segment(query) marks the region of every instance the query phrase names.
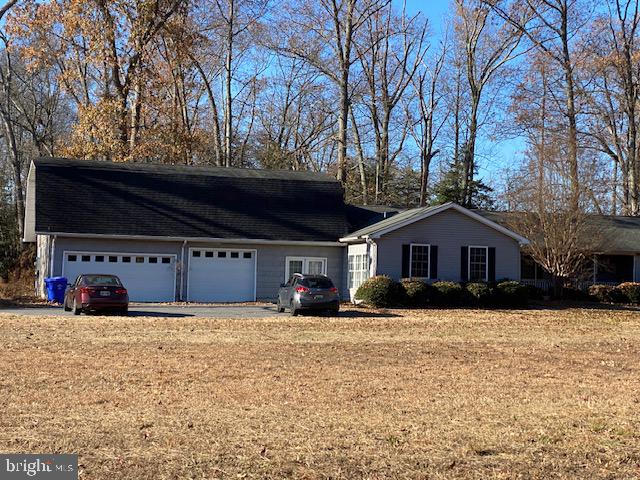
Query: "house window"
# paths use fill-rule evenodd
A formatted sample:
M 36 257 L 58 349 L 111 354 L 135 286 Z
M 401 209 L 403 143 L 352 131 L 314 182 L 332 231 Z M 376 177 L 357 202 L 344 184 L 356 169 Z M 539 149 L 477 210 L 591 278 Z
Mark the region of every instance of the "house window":
M 192 252 L 192 256 L 195 257 L 199 257 L 201 256 L 201 252 L 197 250 L 195 250 Z
M 231 258 L 239 258 L 239 252 L 231 252 Z
M 104 256 L 102 255 L 99 255 L 95 256 L 95 262 L 104 262 Z
M 88 255 L 82 255 L 81 259 L 83 263 L 84 262 L 89 262 L 90 260 L 90 256 Z
M 313 274 L 319 274 L 326 275 L 327 263 L 327 259 L 320 257 L 286 257 L 285 266 L 285 281 L 291 277 L 294 273 Z
M 118 257 L 116 256 L 109 256 L 109 262 L 112 263 L 117 263 L 117 261 Z
M 411 244 L 410 261 L 410 277 L 415 278 L 429 278 L 430 270 L 430 245 L 422 244 Z
M 169 264 L 171 261 L 170 257 L 162 257 L 162 263 L 165 264 Z
M 348 289 L 357 289 L 363 282 L 369 278 L 369 259 L 367 254 L 348 255 Z
M 488 247 L 482 246 L 469 246 L 469 281 L 488 281 L 488 269 L 487 265 L 488 255 Z
M 252 257 L 252 252 L 244 252 L 243 254 L 243 258 L 247 259 L 251 259 Z
M 227 252 L 225 251 L 218 251 L 217 254 L 218 258 L 226 258 L 227 254 Z
M 148 262 L 151 263 L 157 263 L 158 260 L 157 257 L 149 257 Z
M 125 263 L 130 263 L 131 261 L 131 257 L 127 256 L 123 256 L 122 258 L 122 262 Z
M 75 255 L 69 255 L 68 257 L 68 261 L 73 262 L 75 262 L 77 260 L 77 256 Z
M 135 260 L 136 263 L 144 263 L 144 257 L 136 257 Z
M 205 253 L 205 257 L 208 258 L 212 258 L 214 253 L 213 251 L 206 251 Z

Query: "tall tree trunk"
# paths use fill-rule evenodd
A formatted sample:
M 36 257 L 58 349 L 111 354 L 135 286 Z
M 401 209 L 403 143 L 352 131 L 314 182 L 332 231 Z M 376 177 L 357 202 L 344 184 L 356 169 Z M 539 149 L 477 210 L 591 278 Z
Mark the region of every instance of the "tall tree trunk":
M 353 108 L 349 108 L 354 137 L 354 141 L 356 149 L 358 161 L 358 166 L 362 196 L 362 205 L 368 205 L 368 200 L 367 183 L 365 167 L 365 159 L 358 127 L 356 121 L 355 116 L 353 112 Z
M 225 66 L 226 77 L 225 82 L 226 109 L 225 114 L 225 166 L 231 167 L 232 147 L 232 127 L 233 123 L 232 106 L 232 64 L 234 37 L 234 30 L 235 0 L 228 0 L 228 17 L 227 48 Z

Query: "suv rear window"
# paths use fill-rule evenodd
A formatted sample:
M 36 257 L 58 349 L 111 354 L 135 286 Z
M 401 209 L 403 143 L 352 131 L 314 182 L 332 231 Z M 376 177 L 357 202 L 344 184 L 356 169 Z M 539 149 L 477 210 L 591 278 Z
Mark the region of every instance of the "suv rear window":
M 301 279 L 298 283 L 309 288 L 320 289 L 329 289 L 334 287 L 333 283 L 329 278 L 319 277 L 308 277 Z

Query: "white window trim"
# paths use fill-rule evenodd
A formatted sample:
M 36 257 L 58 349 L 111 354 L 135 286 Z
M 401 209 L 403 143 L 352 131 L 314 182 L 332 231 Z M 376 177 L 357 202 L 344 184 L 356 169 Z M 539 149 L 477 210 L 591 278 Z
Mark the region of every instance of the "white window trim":
M 485 249 L 485 276 L 484 281 L 488 283 L 489 269 L 489 258 L 488 253 L 489 247 L 487 246 L 475 245 L 471 245 L 466 248 L 468 248 L 467 255 L 468 259 L 467 274 L 467 281 L 473 282 L 479 280 L 471 280 L 471 271 L 470 267 L 471 263 L 471 248 L 481 249 Z
M 327 257 L 317 257 L 295 256 L 285 256 L 285 283 L 291 278 L 290 272 L 289 265 L 291 261 L 302 261 L 303 265 L 303 271 L 305 271 L 309 261 L 322 261 L 323 266 L 322 271 L 322 275 L 327 275 Z
M 410 244 L 409 270 L 409 278 L 419 278 L 428 280 L 430 279 L 431 261 L 431 244 L 411 243 Z M 427 262 L 427 267 L 428 275 L 425 277 L 413 277 L 412 267 L 413 247 L 415 246 L 428 247 Z

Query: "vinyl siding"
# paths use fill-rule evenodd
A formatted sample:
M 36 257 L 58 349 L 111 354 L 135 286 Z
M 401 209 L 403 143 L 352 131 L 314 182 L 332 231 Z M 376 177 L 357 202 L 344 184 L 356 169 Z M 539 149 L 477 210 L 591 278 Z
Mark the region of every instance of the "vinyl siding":
M 496 279 L 505 278 L 520 280 L 520 249 L 517 241 L 463 214 L 453 210 L 447 210 L 391 232 L 376 240 L 377 246 L 377 274 L 387 275 L 398 280 L 402 274 L 402 245 L 413 243 L 438 245 L 438 280 L 460 281 L 461 246 L 477 245 L 476 246 L 496 247 Z
M 184 283 L 181 291 L 180 284 L 180 272 L 182 253 L 182 242 L 144 241 L 57 237 L 55 248 L 54 269 L 53 276 L 62 275 L 62 266 L 64 251 L 73 251 L 139 253 L 173 254 L 177 255 L 178 265 L 178 272 L 176 280 L 176 290 L 178 299 L 182 290 L 185 299 L 187 291 L 188 254 L 189 248 L 216 248 L 257 250 L 257 265 L 256 296 L 258 300 L 276 300 L 279 285 L 285 281 L 285 257 L 290 256 L 317 257 L 327 258 L 327 275 L 333 279 L 343 298 L 348 298 L 348 292 L 344 290 L 345 280 L 345 274 L 343 268 L 345 247 L 274 245 L 262 245 L 237 243 L 231 244 L 221 243 L 188 242 L 185 248 Z

